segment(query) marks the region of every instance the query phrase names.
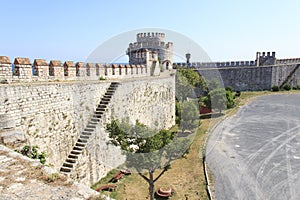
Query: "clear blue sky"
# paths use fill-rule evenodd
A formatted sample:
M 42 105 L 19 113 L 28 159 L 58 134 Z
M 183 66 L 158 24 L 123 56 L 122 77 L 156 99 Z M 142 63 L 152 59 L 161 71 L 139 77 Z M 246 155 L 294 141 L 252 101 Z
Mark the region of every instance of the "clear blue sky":
M 105 1 L 97 0 L 90 1 L 76 0 L 53 0 L 49 1 L 19 0 L 0 0 L 1 6 L 0 17 L 1 21 L 0 42 L 0 55 L 9 56 L 12 60 L 16 57 L 29 57 L 33 62 L 34 58 L 54 59 L 80 61 L 84 61 L 95 48 L 112 37 L 124 32 L 142 28 L 159 28 L 172 30 L 180 33 L 190 38 L 196 42 L 205 50 L 212 60 L 218 61 L 237 60 L 253 60 L 257 51 L 277 51 L 277 58 L 294 57 L 300 57 L 300 0 L 251 0 L 246 1 L 238 0 L 189 0 L 185 1 L 179 0 L 109 0 Z

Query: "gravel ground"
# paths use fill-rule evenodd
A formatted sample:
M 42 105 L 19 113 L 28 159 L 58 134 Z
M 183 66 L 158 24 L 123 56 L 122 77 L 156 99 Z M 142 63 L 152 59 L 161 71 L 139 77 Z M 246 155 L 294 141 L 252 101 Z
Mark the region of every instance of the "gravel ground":
M 300 94 L 283 94 L 281 95 L 271 95 L 260 97 L 255 100 L 251 103 L 241 108 L 237 114 L 221 122 L 214 130 L 209 140 L 207 148 L 207 163 L 214 176 L 216 199 L 273 199 L 283 200 L 284 199 L 300 199 L 300 103 Z

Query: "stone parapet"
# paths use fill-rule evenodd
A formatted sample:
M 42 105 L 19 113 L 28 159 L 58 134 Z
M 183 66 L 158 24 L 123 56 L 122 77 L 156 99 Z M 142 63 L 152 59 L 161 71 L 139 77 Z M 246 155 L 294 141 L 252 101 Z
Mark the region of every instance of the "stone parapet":
M 82 80 L 93 81 L 107 79 L 120 79 L 129 78 L 151 76 L 148 72 L 149 70 L 146 64 L 138 66 L 136 65 L 112 64 L 90 63 L 78 62 L 77 61 L 75 65 L 73 61 L 67 61 L 63 62 L 59 60 L 52 60 L 48 63 L 45 59 L 35 59 L 32 64 L 29 58 L 15 58 L 13 65 L 8 56 L 0 56 L 0 83 L 21 82 L 36 82 L 40 81 L 44 82 L 51 81 L 71 81 Z

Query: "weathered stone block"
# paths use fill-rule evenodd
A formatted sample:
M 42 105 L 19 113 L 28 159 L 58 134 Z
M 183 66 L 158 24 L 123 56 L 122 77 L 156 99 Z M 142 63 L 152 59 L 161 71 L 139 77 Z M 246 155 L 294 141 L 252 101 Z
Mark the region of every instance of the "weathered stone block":
M 7 131 L 0 133 L 1 143 L 2 143 L 6 145 L 11 145 L 19 143 L 25 142 L 26 139 L 24 133 L 20 131 L 14 130 L 9 130 L 11 131 Z

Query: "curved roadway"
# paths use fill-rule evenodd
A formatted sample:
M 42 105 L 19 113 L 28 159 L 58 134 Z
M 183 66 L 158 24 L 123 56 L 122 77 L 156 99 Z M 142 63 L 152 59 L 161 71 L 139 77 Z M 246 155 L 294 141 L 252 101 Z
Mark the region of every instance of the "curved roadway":
M 214 176 L 216 199 L 224 199 L 228 200 L 235 199 L 257 199 L 268 200 L 300 199 L 300 94 L 286 94 L 282 95 L 269 95 L 258 98 L 248 105 L 242 107 L 236 115 L 226 119 L 215 128 L 208 142 L 206 156 L 208 165 Z

